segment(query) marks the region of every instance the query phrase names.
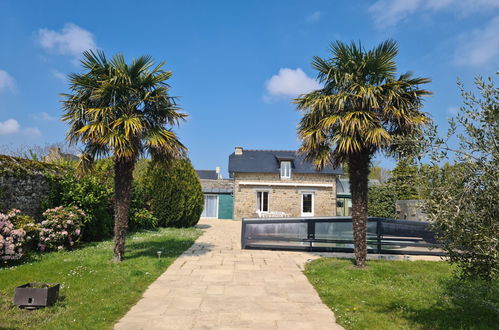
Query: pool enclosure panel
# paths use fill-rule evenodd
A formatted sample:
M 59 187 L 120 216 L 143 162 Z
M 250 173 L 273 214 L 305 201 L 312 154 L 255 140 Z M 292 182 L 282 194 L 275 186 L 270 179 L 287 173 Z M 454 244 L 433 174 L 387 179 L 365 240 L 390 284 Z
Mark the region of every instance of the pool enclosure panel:
M 317 217 L 313 218 L 296 218 L 263 219 L 254 218 L 242 220 L 241 245 L 243 249 L 276 249 L 333 252 L 353 252 L 354 247 L 352 221 L 351 217 Z M 367 244 L 369 253 L 427 255 L 444 255 L 430 230 L 427 222 L 412 221 L 370 217 L 367 226 Z

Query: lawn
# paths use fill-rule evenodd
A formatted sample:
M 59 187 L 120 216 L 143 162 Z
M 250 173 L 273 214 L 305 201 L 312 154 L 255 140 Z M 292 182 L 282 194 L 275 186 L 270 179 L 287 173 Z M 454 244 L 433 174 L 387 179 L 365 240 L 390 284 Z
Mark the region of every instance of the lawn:
M 110 262 L 112 255 L 112 241 L 96 243 L 70 252 L 56 252 L 37 256 L 35 261 L 10 268 L 0 269 L 0 329 L 23 329 L 27 328 L 46 329 L 108 329 L 137 302 L 146 288 L 184 251 L 189 248 L 201 233 L 200 229 L 191 228 L 187 229 L 161 229 L 157 231 L 136 233 L 128 237 L 126 261 L 118 264 Z M 11 304 L 15 287 L 31 281 L 55 282 L 61 284 L 59 301 L 53 307 L 31 311 L 22 310 Z M 157 255 L 158 250 L 162 251 L 161 260 Z
M 459 282 L 452 277 L 452 267 L 444 262 L 416 261 L 369 261 L 367 270 L 359 270 L 354 268 L 351 260 L 327 258 L 312 261 L 306 266 L 305 273 L 309 280 L 316 289 L 324 303 L 334 311 L 338 322 L 347 329 L 497 329 L 499 322 L 499 286 L 497 282 L 492 284 Z

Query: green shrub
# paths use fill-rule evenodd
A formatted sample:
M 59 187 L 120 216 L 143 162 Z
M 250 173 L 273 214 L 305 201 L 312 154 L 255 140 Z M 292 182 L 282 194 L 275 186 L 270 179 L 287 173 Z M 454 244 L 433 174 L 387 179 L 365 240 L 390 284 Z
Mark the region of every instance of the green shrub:
M 11 220 L 13 225 L 15 229 L 22 229 L 26 233 L 24 245 L 24 249 L 28 251 L 36 251 L 38 246 L 39 240 L 40 225 L 36 222 L 34 218 L 28 215 L 16 214 Z
M 129 214 L 129 230 L 134 231 L 142 229 L 146 229 L 151 230 L 158 228 L 158 219 L 149 211 L 148 206 L 145 189 L 144 182 L 137 179 L 135 179 L 132 184 L 132 197 L 130 209 Z
M 83 210 L 86 214 L 84 221 L 83 235 L 82 240 L 87 241 L 96 241 L 111 237 L 113 230 L 113 215 L 112 204 L 113 190 L 107 170 L 99 171 L 99 166 L 97 166 L 95 171 L 81 178 L 78 178 L 74 169 L 70 169 L 61 177 L 53 177 L 51 181 L 51 190 L 44 206 L 46 208 L 52 208 L 58 206 L 76 206 Z
M 396 192 L 388 185 L 384 184 L 379 185 L 373 185 L 369 187 L 368 194 L 368 206 L 369 216 L 390 218 L 394 219 L 396 216 L 396 209 L 395 204 L 397 196 Z
M 142 229 L 153 230 L 158 227 L 158 220 L 151 212 L 144 208 L 145 209 L 140 209 L 135 211 L 130 217 L 129 223 L 129 227 L 130 231 L 138 230 Z
M 0 266 L 7 265 L 11 261 L 17 260 L 23 257 L 24 253 L 24 249 L 25 239 L 26 234 L 23 229 L 16 229 L 13 224 L 12 219 L 16 217 L 21 211 L 14 209 L 5 214 L 0 213 L 0 261 L 4 261 Z
M 158 218 L 160 226 L 171 227 L 188 227 L 193 226 L 198 222 L 203 209 L 203 195 L 200 183 L 197 175 L 189 159 L 178 159 L 167 164 L 161 163 L 155 164 L 151 164 L 148 169 L 145 180 L 145 184 L 146 196 L 150 204 L 152 213 Z
M 41 227 L 38 246 L 41 251 L 59 250 L 75 247 L 73 246 L 79 242 L 82 233 L 83 221 L 86 217 L 86 215 L 82 210 L 75 206 L 65 207 L 60 206 L 55 208 L 46 210 L 43 215 L 46 220 L 41 222 Z

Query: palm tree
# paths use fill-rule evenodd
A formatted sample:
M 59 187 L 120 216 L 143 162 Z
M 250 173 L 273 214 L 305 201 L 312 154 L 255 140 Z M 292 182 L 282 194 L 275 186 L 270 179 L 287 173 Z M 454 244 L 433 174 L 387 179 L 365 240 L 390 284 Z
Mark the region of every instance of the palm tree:
M 330 164 L 337 166 L 343 163 L 348 164 L 348 168 L 352 198 L 352 217 L 355 247 L 356 266 L 360 268 L 365 266 L 367 252 L 366 237 L 368 210 L 368 178 L 371 159 L 376 152 L 380 151 L 393 154 L 396 150 L 396 140 L 416 134 L 429 119 L 420 109 L 422 105 L 422 97 L 432 93 L 418 87 L 431 81 L 427 78 L 414 78 L 410 72 L 397 76 L 397 68 L 395 60 L 398 50 L 396 42 L 392 40 L 387 40 L 368 52 L 361 44 L 336 42 L 332 43 L 330 47 L 331 58 L 313 57 L 312 67 L 318 71 L 317 78 L 324 88 L 302 95 L 293 101 L 304 114 L 298 126 L 298 133 L 302 143 L 300 149 L 309 161 L 313 161 L 319 169 Z
M 169 86 L 164 82 L 172 76 L 171 71 L 165 71 L 162 67 L 164 63 L 156 65 L 150 56 L 143 56 L 127 64 L 122 54 L 117 54 L 109 61 L 103 52 L 85 51 L 81 62 L 84 69 L 83 74 L 69 74 L 71 94 L 62 94 L 64 114 L 62 119 L 70 125 L 67 134 L 67 141 L 73 145 L 82 143 L 83 151 L 78 168 L 84 172 L 91 167 L 94 159 L 110 155 L 114 157 L 114 216 L 115 220 L 114 235 L 114 261 L 122 261 L 125 253 L 125 242 L 131 197 L 132 173 L 137 159 L 144 155 L 150 155 L 153 160 L 168 159 L 184 156 L 186 149 L 169 126 L 176 125 L 187 117 L 175 103 L 175 99 L 168 94 Z

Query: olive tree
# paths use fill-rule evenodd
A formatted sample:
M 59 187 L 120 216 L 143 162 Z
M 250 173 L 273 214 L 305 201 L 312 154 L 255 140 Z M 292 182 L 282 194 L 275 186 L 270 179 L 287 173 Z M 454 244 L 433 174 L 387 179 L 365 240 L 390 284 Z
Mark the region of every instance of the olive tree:
M 436 233 L 449 257 L 450 262 L 457 264 L 462 278 L 479 278 L 490 280 L 497 278 L 499 271 L 499 152 L 499 94 L 492 78 L 487 79 L 477 78 L 475 82 L 478 93 L 466 91 L 462 83 L 458 82 L 463 99 L 463 104 L 455 118 L 450 120 L 450 128 L 445 138 L 438 138 L 435 126 L 427 141 L 432 148 L 431 156 L 432 166 L 428 166 L 423 173 L 426 183 L 423 192 L 425 200 L 425 209 Z M 453 159 L 454 165 L 439 166 L 443 161 Z M 450 142 L 457 138 L 457 148 Z

